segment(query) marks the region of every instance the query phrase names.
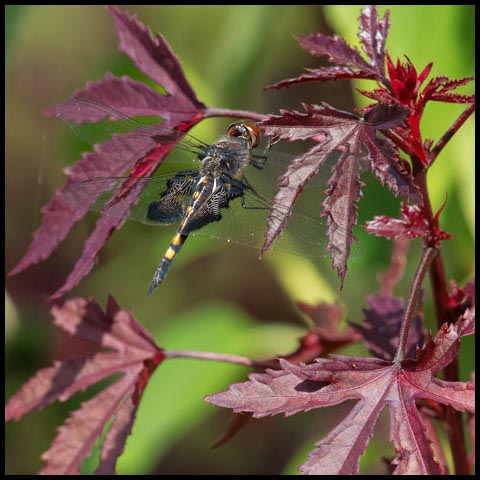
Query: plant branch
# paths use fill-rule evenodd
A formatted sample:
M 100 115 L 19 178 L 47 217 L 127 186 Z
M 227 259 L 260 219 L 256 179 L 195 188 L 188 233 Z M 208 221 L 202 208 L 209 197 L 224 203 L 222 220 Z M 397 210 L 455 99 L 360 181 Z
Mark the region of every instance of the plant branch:
M 388 138 L 399 148 L 404 151 L 407 155 L 411 155 L 412 149 L 408 143 L 403 139 L 399 136 L 394 133 L 390 128 L 389 130 L 385 130 L 381 132 Z
M 278 369 L 279 367 L 277 362 L 265 361 L 257 361 L 246 357 L 234 355 L 209 352 L 205 352 L 182 350 L 164 350 L 165 358 L 190 358 L 213 361 L 218 361 L 241 365 L 249 367 L 265 369 L 265 368 Z
M 246 118 L 251 119 L 260 122 L 265 120 L 269 117 L 267 115 L 249 111 L 241 110 L 229 109 L 217 108 L 213 107 L 209 107 L 205 109 L 205 116 L 210 117 L 223 117 Z
M 443 324 L 449 322 L 453 323 L 456 320 L 451 309 L 449 307 L 449 296 L 446 278 L 441 252 L 433 258 L 430 266 L 429 273 L 432 295 L 434 303 L 438 327 L 440 328 Z M 460 412 L 456 411 L 451 407 L 445 407 L 445 422 L 455 468 L 456 475 L 465 474 L 470 474 L 466 449 L 464 433 L 464 426 Z M 426 178 L 427 171 L 421 166 L 419 158 L 411 156 L 413 168 L 417 173 L 415 176 L 415 182 L 422 192 L 423 200 L 422 208 L 425 216 L 431 225 L 433 225 L 434 217 L 428 193 Z M 454 382 L 459 380 L 459 373 L 458 360 L 456 357 L 443 371 L 443 379 Z
M 412 319 L 415 314 L 424 279 L 431 264 L 434 258 L 438 253 L 437 248 L 429 247 L 424 250 L 421 260 L 414 277 L 410 291 L 407 306 L 399 335 L 399 341 L 394 359 L 394 363 L 400 363 L 404 358 L 408 337 L 409 330 Z
M 437 324 L 439 328 L 445 323 L 453 321 L 449 311 L 449 299 L 448 288 L 441 253 L 439 252 L 432 263 L 430 270 L 430 279 L 437 320 Z M 422 169 L 422 171 L 415 176 L 415 182 L 422 193 L 423 199 L 422 209 L 424 214 L 430 225 L 434 225 L 434 215 L 429 198 L 426 177 L 426 171 Z M 412 163 L 414 167 L 421 161 L 412 156 Z
M 452 125 L 448 129 L 442 137 L 433 148 L 430 153 L 430 163 L 434 163 L 433 162 L 441 151 L 452 137 L 460 128 L 475 110 L 475 102 L 467 107 Z

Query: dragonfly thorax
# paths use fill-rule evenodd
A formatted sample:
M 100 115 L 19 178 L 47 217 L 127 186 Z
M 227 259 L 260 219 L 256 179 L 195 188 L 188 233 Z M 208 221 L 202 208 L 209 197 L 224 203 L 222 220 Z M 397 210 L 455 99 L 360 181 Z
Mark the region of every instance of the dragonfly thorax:
M 251 158 L 251 150 L 250 146 L 245 139 L 238 138 L 238 139 L 223 140 L 211 145 L 202 159 L 202 166 L 201 170 L 203 174 L 213 177 L 217 177 L 225 173 L 234 175 L 242 170 L 249 162 Z

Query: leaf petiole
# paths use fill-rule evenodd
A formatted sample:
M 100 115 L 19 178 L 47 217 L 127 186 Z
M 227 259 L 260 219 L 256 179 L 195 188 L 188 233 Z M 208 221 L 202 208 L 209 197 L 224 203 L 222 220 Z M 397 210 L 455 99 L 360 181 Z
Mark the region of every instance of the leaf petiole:
M 400 363 L 404 358 L 410 325 L 417 308 L 423 282 L 431 263 L 439 251 L 433 247 L 427 247 L 424 251 L 419 265 L 415 274 L 409 294 L 408 302 L 403 321 L 401 327 L 399 337 L 399 341 L 394 359 L 394 363 Z

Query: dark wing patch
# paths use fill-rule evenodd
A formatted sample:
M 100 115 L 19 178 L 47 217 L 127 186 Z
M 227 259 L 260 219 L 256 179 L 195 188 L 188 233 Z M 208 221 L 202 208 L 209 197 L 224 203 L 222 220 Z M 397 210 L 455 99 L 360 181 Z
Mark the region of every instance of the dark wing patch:
M 170 179 L 167 183 L 167 189 L 161 193 L 160 198 L 149 205 L 146 217 L 148 220 L 164 224 L 170 224 L 179 221 L 184 215 L 185 209 L 189 202 L 194 190 L 197 180 L 198 175 L 192 176 L 186 176 L 183 172 Z

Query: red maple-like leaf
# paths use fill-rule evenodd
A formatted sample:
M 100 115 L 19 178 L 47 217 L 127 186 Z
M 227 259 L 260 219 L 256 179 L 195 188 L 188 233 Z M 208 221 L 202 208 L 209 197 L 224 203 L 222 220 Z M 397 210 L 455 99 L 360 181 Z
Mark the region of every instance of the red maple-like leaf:
M 177 58 L 163 37 L 158 34 L 154 39 L 148 29 L 133 16 L 111 5 L 108 9 L 113 18 L 117 33 L 120 39 L 120 50 L 127 54 L 142 72 L 165 89 L 167 95 L 160 94 L 149 86 L 126 77 L 120 78 L 108 73 L 103 81 L 87 83 L 85 88 L 74 92 L 73 98 L 46 112 L 49 116 L 55 114 L 73 125 L 102 120 L 109 115 L 100 109 L 91 109 L 86 102 L 75 102 L 74 98 L 82 98 L 110 106 L 125 115 L 152 115 L 164 118 L 163 126 L 185 132 L 203 118 L 205 105 L 199 101 L 185 76 Z M 87 209 L 74 206 L 62 197 L 62 193 L 70 184 L 94 178 L 115 177 L 128 170 L 132 180 L 123 193 L 125 217 L 141 191 L 134 188 L 136 178 L 150 176 L 174 146 L 174 141 L 161 145 L 144 137 L 133 138 L 119 135 L 101 144 L 96 146 L 94 152 L 84 153 L 81 160 L 64 170 L 68 177 L 66 186 L 56 192 L 50 203 L 42 208 L 43 217 L 42 224 L 35 233 L 27 252 L 10 274 L 16 274 L 29 266 L 47 258 L 64 239 L 73 227 L 86 213 Z M 114 231 L 123 225 L 125 218 L 114 218 L 101 215 L 94 230 L 86 242 L 81 256 L 65 283 L 53 297 L 59 297 L 75 286 L 93 267 L 98 253 Z
M 339 305 L 324 303 L 320 303 L 315 305 L 311 305 L 300 302 L 296 304 L 299 309 L 311 318 L 314 324 L 311 330 L 299 340 L 300 344 L 296 351 L 286 356 L 281 357 L 293 364 L 309 363 L 320 357 L 324 357 L 345 346 L 360 340 L 362 338 L 351 326 L 340 332 L 340 321 L 344 316 L 343 310 Z
M 366 345 L 370 352 L 377 357 L 387 360 L 393 360 L 399 339 L 400 328 L 405 314 L 403 300 L 389 295 L 383 295 L 373 296 L 368 297 L 369 309 L 363 309 L 365 318 L 362 324 L 358 324 L 350 323 L 353 329 L 362 335 Z M 422 327 L 422 320 L 421 315 L 417 314 L 414 319 L 409 334 L 406 350 L 406 357 L 415 357 L 417 346 L 422 345 L 424 337 Z
M 439 210 L 431 223 L 425 216 L 424 213 L 420 207 L 416 205 L 409 205 L 401 202 L 401 218 L 398 219 L 386 216 L 375 216 L 373 220 L 366 222 L 364 227 L 368 232 L 377 236 L 382 236 L 391 239 L 397 239 L 399 238 L 410 239 L 418 237 L 426 239 L 429 245 L 434 245 L 438 247 L 441 241 L 453 238 L 453 235 L 441 230 L 438 225 L 438 218 L 443 206 Z
M 11 398 L 5 408 L 5 420 L 18 419 L 31 410 L 40 409 L 57 400 L 65 401 L 75 393 L 117 373 L 123 374 L 122 378 L 108 387 L 91 399 L 83 403 L 80 409 L 74 412 L 61 427 L 49 450 L 41 456 L 47 463 L 40 473 L 49 474 L 79 474 L 82 461 L 88 455 L 107 425 L 111 422 L 101 449 L 100 462 L 97 473 L 114 474 L 116 460 L 123 450 L 126 439 L 130 433 L 143 390 L 154 370 L 164 358 L 164 354 L 147 332 L 128 312 L 121 310 L 113 298 L 109 297 L 106 313 L 93 301 L 80 298 L 67 301 L 62 307 L 53 306 L 52 313 L 56 325 L 75 336 L 112 350 L 108 352 L 99 352 L 55 362 L 53 367 L 43 369 L 23 385 L 19 392 Z
M 389 12 L 387 9 L 382 19 L 378 19 L 378 7 L 375 5 L 368 5 L 361 11 L 360 22 L 360 28 L 358 36 L 362 44 L 362 46 L 370 61 L 371 68 L 375 69 L 380 77 L 383 77 L 385 73 L 385 45 L 390 25 Z
M 344 315 L 343 309 L 338 305 L 334 304 L 322 303 L 311 305 L 302 302 L 298 302 L 297 307 L 309 317 L 313 322 L 312 330 L 298 340 L 299 346 L 295 351 L 287 355 L 278 355 L 277 358 L 271 358 L 266 361 L 276 361 L 280 357 L 292 364 L 309 363 L 320 357 L 324 357 L 345 346 L 355 342 L 361 339 L 361 335 L 355 332 L 354 328 L 349 327 L 340 332 L 340 321 Z M 248 422 L 252 415 L 247 414 L 237 415 L 234 414 L 230 423 L 223 435 L 213 444 L 212 448 L 218 447 L 226 443 L 238 433 Z
M 313 55 L 318 56 L 327 56 L 329 61 L 336 65 L 311 69 L 305 69 L 305 73 L 297 77 L 284 80 L 265 88 L 269 89 L 287 87 L 291 85 L 308 82 L 359 78 L 385 81 L 385 44 L 389 27 L 389 14 L 387 10 L 383 19 L 378 19 L 378 7 L 370 4 L 361 11 L 359 37 L 363 48 L 368 58 L 367 62 L 356 48 L 351 46 L 343 39 L 337 36 L 329 36 L 319 33 L 304 37 L 296 37 L 301 47 Z
M 430 101 L 440 101 L 452 103 L 474 103 L 475 99 L 474 95 L 465 95 L 450 92 L 460 86 L 465 85 L 471 81 L 474 77 L 469 77 L 456 80 L 452 80 L 445 76 L 439 76 L 430 80 L 422 91 L 421 87 L 431 72 L 433 64 L 428 64 L 419 75 L 413 64 L 407 56 L 404 64 L 397 59 L 396 65 L 387 54 L 386 59 L 389 81 L 370 92 L 361 90 L 362 94 L 381 103 L 405 105 L 410 111 L 406 127 L 399 126 L 394 135 L 389 136 L 409 155 L 417 157 L 425 167 L 432 162 L 429 155 L 432 141 L 428 140 L 423 141 L 420 132 L 420 124 L 426 105 Z
M 306 113 L 294 111 L 281 111 L 281 115 L 273 116 L 262 122 L 266 135 L 273 136 L 289 141 L 312 139 L 317 143 L 309 151 L 294 159 L 285 173 L 280 179 L 279 189 L 273 200 L 273 205 L 278 204 L 283 206 L 282 215 L 277 214 L 269 217 L 266 238 L 262 251 L 266 251 L 285 226 L 294 204 L 304 187 L 332 155 L 337 155 L 323 205 L 322 215 L 327 217 L 329 227 L 328 236 L 329 240 L 326 249 L 332 255 L 332 266 L 337 269 L 343 284 L 345 278 L 351 245 L 354 240 L 352 229 L 357 222 L 356 203 L 360 200 L 362 183 L 360 179 L 362 164 L 367 164 L 382 184 L 386 184 L 395 195 L 399 194 L 420 204 L 421 198 L 412 178 L 403 170 L 396 149 L 390 141 L 377 135 L 376 131 L 393 128 L 403 122 L 408 115 L 408 109 L 394 105 L 375 105 L 362 119 L 353 114 L 336 109 L 323 102 L 321 105 L 303 105 Z
M 357 474 L 360 457 L 365 450 L 379 414 L 387 405 L 390 410 L 390 437 L 395 447 L 396 457 L 392 463 L 395 467 L 394 473 L 407 475 L 442 474 L 442 468 L 435 459 L 424 424 L 415 402 L 420 398 L 450 406 L 460 411 L 474 411 L 474 385 L 470 382 L 449 382 L 435 378 L 436 374 L 456 357 L 459 349 L 461 335 L 471 332 L 472 319 L 460 318 L 456 324 L 442 326 L 434 340 L 429 336 L 423 349 L 418 352 L 417 358 L 394 363 L 379 359 L 332 355 L 332 360 L 320 359 L 314 364 L 296 366 L 282 359 L 281 370 L 269 370 L 261 374 L 251 374 L 247 382 L 232 384 L 228 391 L 204 397 L 206 401 L 220 407 L 230 408 L 236 412 L 252 412 L 255 418 L 282 413 L 290 415 L 303 411 L 335 405 L 353 399 L 358 401 L 346 418 L 329 433 L 326 438 L 318 442 L 315 449 L 300 469 L 305 474 L 342 475 Z

